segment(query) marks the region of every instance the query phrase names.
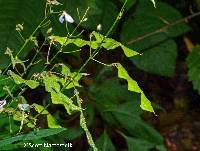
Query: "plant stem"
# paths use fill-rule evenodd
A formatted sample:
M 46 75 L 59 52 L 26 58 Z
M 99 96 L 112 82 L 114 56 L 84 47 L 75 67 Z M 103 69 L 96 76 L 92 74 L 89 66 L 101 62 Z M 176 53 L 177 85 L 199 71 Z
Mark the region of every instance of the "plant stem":
M 17 57 L 22 51 L 31 39 L 33 36 L 45 21 L 47 18 L 48 17 L 45 17 L 36 28 L 29 37 L 30 38 L 26 39 L 24 43 L 17 53 L 15 57 Z M 6 74 L 5 73 L 12 64 L 11 62 L 7 67 L 2 74 Z
M 198 13 L 195 13 L 186 17 L 176 21 L 176 22 L 168 24 L 167 25 L 156 30 L 152 32 L 146 34 L 135 39 L 133 39 L 129 40 L 127 44 L 129 44 L 129 45 L 137 42 L 149 37 L 159 33 L 163 32 L 170 27 L 171 27 L 178 24 L 185 22 L 186 22 L 191 19 L 200 15 L 200 12 L 196 12 Z
M 96 56 L 101 48 L 103 47 L 101 46 L 105 40 L 110 34 L 114 28 L 115 26 L 121 18 L 123 14 L 125 6 L 127 2 L 127 0 L 125 0 L 125 1 L 119 13 L 114 22 L 106 34 L 106 36 L 104 36 L 101 42 L 98 47 L 85 62 L 81 67 L 66 85 L 66 88 L 71 82 L 72 81 L 78 76 L 78 75 L 82 70 L 88 63 L 88 62 Z M 61 89 L 62 90 L 64 87 Z

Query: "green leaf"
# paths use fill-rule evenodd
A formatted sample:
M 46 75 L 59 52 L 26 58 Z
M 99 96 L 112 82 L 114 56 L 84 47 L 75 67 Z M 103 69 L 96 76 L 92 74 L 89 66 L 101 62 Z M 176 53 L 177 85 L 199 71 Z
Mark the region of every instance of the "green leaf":
M 23 24 L 23 28 L 22 35 L 26 38 L 34 31 L 36 27 L 42 19 L 43 15 L 43 11 L 45 7 L 45 1 L 37 0 L 38 1 L 32 0 L 28 0 L 30 1 L 24 0 L 11 0 L 7 1 L 3 0 L 0 0 L 0 21 L 1 19 L 0 27 L 1 25 L 0 35 L 1 39 L 0 40 L 0 68 L 5 68 L 10 63 L 10 59 L 6 56 L 5 57 L 3 49 L 4 51 L 8 46 L 12 51 L 13 49 L 15 56 L 24 42 L 16 31 L 15 29 L 17 24 Z M 22 57 L 22 58 L 26 56 L 30 52 L 31 48 L 34 45 L 29 45 L 22 50 L 18 58 Z
M 62 70 L 61 72 L 66 78 L 71 79 L 69 78 L 74 78 L 73 81 L 74 82 L 67 81 L 69 82 L 60 82 L 62 83 L 64 88 L 66 89 L 70 89 L 74 87 L 75 86 L 80 87 L 79 82 L 79 81 L 82 77 L 83 73 L 71 72 L 69 67 L 65 66 L 67 65 L 62 64 L 61 67 L 62 65 Z M 76 76 L 74 79 L 75 74 Z
M 43 78 L 43 82 L 45 86 L 45 90 L 48 92 L 51 92 L 55 90 L 56 92 L 60 92 L 60 86 L 59 81 L 60 81 L 59 77 L 55 76 L 57 75 L 53 75 L 49 76 L 47 75 Z
M 152 143 L 142 139 L 139 139 L 131 137 L 126 137 L 125 136 L 128 147 L 128 151 L 150 151 L 151 149 L 155 149 L 155 148 L 159 150 L 160 151 L 167 151 L 164 145 L 156 145 Z
M 26 134 L 24 134 L 20 135 L 5 139 L 0 141 L 0 147 L 2 147 L 9 144 L 19 141 L 29 140 L 33 140 L 42 138 L 54 135 L 62 132 L 66 130 L 65 128 L 56 128 L 52 129 L 42 129 L 38 131 L 33 131 Z
M 63 127 L 59 125 L 56 121 L 54 117 L 50 114 L 48 114 L 47 117 L 48 127 L 51 128 L 61 128 Z
M 164 141 L 163 137 L 160 135 L 158 131 L 157 131 L 146 123 L 140 118 L 140 112 L 137 111 L 132 109 L 137 108 L 136 104 L 132 103 L 126 103 L 122 104 L 118 107 L 111 110 L 108 110 L 108 112 L 111 112 L 120 125 L 127 130 L 129 134 L 143 140 L 145 140 L 152 143 L 156 145 L 162 145 Z
M 52 36 L 49 38 L 56 42 L 60 43 L 61 45 L 65 45 L 65 46 L 72 43 L 77 46 L 80 47 L 86 46 L 87 45 L 91 47 L 93 49 L 97 49 L 101 47 L 102 47 L 108 50 L 112 50 L 118 47 L 121 47 L 124 52 L 124 54 L 128 57 L 132 57 L 139 54 L 139 53 L 130 49 L 118 42 L 113 39 L 109 38 L 106 38 L 102 35 L 96 32 L 94 32 L 93 31 L 92 36 L 93 34 L 96 40 L 88 41 L 78 38 L 74 39 L 70 39 L 66 37 Z
M 69 128 L 68 131 L 67 130 L 64 134 L 66 139 L 69 140 L 73 140 L 78 137 L 79 137 L 84 133 L 83 129 L 79 126 L 75 128 Z
M 101 114 L 102 118 L 108 122 L 110 124 L 114 124 L 116 123 L 114 118 L 112 114 L 110 112 L 106 112 L 110 110 L 111 110 L 119 105 L 120 105 L 121 102 L 132 102 L 136 105 L 133 107 L 131 105 L 131 109 L 139 113 L 141 112 L 140 103 L 140 95 L 136 93 L 131 92 L 127 90 L 127 86 L 125 85 L 120 84 L 120 79 L 116 78 L 111 78 L 113 79 L 106 79 L 108 80 L 102 79 L 100 80 L 95 82 L 90 88 L 89 92 L 91 96 L 95 102 L 96 106 L 98 110 Z M 105 75 L 98 75 L 101 77 L 105 77 Z
M 32 105 L 38 113 L 43 115 L 47 115 L 47 120 L 49 129 L 50 128 L 63 128 L 58 124 L 57 123 L 53 116 L 46 110 L 45 109 L 43 106 L 33 103 L 35 104 Z
M 121 36 L 123 43 L 126 43 L 132 40 L 134 40 L 140 37 L 150 33 L 155 32 L 155 33 L 144 38 L 129 45 L 129 47 L 135 50 L 142 51 L 151 47 L 153 47 L 162 42 L 170 38 L 171 37 L 175 37 L 182 34 L 187 31 L 189 30 L 189 28 L 185 23 L 181 23 L 173 26 L 169 26 L 169 28 L 164 29 L 160 32 L 156 32 L 155 31 L 168 25 L 173 23 L 182 18 L 181 14 L 175 9 L 167 4 L 162 2 L 158 2 L 156 10 L 150 3 L 149 3 L 145 0 L 140 0 L 136 10 L 133 15 L 135 16 L 133 18 L 132 16 L 124 23 L 123 28 Z M 131 29 L 134 27 L 134 30 Z
M 80 109 L 80 108 L 76 106 L 70 98 L 62 93 L 61 90 L 61 85 L 59 84 L 66 83 L 66 81 L 63 82 L 63 78 L 61 78 L 55 75 L 50 75 L 46 74 L 43 78 L 43 82 L 45 86 L 45 90 L 51 94 L 51 99 L 53 104 L 60 104 L 64 105 L 65 108 L 68 114 L 71 114 L 72 111 L 79 111 Z M 62 69 L 62 72 L 66 71 L 66 67 L 64 71 Z
M 66 76 L 71 76 L 71 73 L 70 68 L 63 64 L 62 65 L 62 69 L 61 73 Z
M 68 114 L 71 114 L 72 111 L 80 111 L 80 108 L 74 104 L 73 105 L 73 101 L 68 97 L 62 93 L 60 92 L 51 91 L 50 94 L 51 92 L 51 97 L 53 105 L 54 104 L 60 104 L 64 105 L 65 108 Z
M 196 46 L 188 56 L 187 58 L 187 62 L 189 70 L 188 73 L 189 81 L 191 81 L 193 85 L 193 88 L 198 91 L 199 95 L 200 93 L 200 46 L 198 46 L 200 45 Z
M 100 106 L 100 110 L 104 105 L 104 108 L 107 107 L 119 104 L 120 101 L 124 100 L 128 101 L 132 101 L 134 96 L 135 95 L 132 95 L 130 91 L 127 91 L 127 88 L 125 86 L 121 85 L 118 79 L 114 78 L 111 79 L 102 81 L 100 84 L 100 82 L 92 85 L 90 88 L 90 92 L 92 96 L 97 104 L 102 104 L 102 106 Z
M 31 88 L 32 89 L 34 89 L 39 86 L 39 82 L 32 80 L 25 80 L 25 83 L 23 84 L 25 84 Z
M 24 84 L 28 86 L 32 89 L 34 89 L 39 86 L 39 82 L 32 80 L 25 80 L 18 75 L 13 72 L 10 70 L 9 69 L 9 73 L 10 75 L 13 79 L 16 84 Z
M 0 97 L 2 97 L 6 94 L 3 88 L 6 86 L 9 88 L 10 91 L 14 86 L 15 84 L 13 80 L 9 77 L 4 75 L 0 75 Z
M 137 56 L 137 59 L 131 58 L 131 60 L 135 60 L 132 62 L 139 68 L 148 72 L 160 75 L 169 76 L 173 76 L 175 67 L 176 56 L 177 52 L 176 45 L 172 38 L 180 35 L 184 33 L 190 29 L 185 23 L 176 24 L 172 26 L 169 25 L 174 23 L 182 18 L 181 14 L 175 9 L 167 4 L 162 2 L 157 2 L 157 8 L 155 9 L 149 1 L 145 0 L 140 0 L 134 13 L 134 14 L 129 17 L 125 22 L 122 29 L 121 37 L 122 43 L 126 44 L 130 48 L 144 54 L 145 55 Z M 157 67 L 159 68 L 155 68 L 155 64 Z
M 153 148 L 154 148 L 154 144 L 150 143 L 150 142 L 140 139 L 130 138 L 132 137 L 126 137 L 126 139 L 128 146 L 128 151 L 148 151 Z
M 140 55 L 130 58 L 130 59 L 137 67 L 145 71 L 159 75 L 172 77 L 174 75 L 175 71 L 176 62 L 177 52 L 177 48 L 176 44 L 173 40 L 169 40 L 159 44 L 159 45 L 153 48 L 151 48 L 143 53 L 143 54 L 139 56 Z M 156 67 L 158 68 L 155 68 Z
M 131 91 L 136 92 L 141 94 L 141 103 L 140 107 L 144 110 L 152 112 L 154 112 L 153 108 L 150 101 L 147 98 L 142 90 L 141 90 L 136 81 L 131 78 L 125 69 L 122 65 L 118 63 L 117 65 L 118 71 L 118 77 L 123 79 L 127 80 L 128 84 L 128 90 Z
M 97 140 L 95 143 L 99 151 L 116 151 L 116 150 L 111 140 L 105 131 Z M 92 151 L 91 147 L 88 151 Z

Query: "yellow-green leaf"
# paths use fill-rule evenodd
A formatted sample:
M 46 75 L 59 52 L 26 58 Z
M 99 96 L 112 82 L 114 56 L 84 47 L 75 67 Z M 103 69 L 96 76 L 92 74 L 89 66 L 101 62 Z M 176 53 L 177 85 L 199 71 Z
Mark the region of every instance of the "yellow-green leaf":
M 9 70 L 9 73 L 13 79 L 16 84 L 24 84 L 28 86 L 32 89 L 34 89 L 39 86 L 39 82 L 32 80 L 25 80 L 18 75 L 13 72 Z
M 117 65 L 118 71 L 118 77 L 127 80 L 128 84 L 128 90 L 131 91 L 136 92 L 141 94 L 141 103 L 140 107 L 144 110 L 152 112 L 154 112 L 153 108 L 150 101 L 147 98 L 142 90 L 141 90 L 136 81 L 131 78 L 125 69 L 122 65 L 118 63 Z
M 45 83 L 45 88 L 47 92 L 51 92 L 53 90 L 58 91 L 56 92 L 60 91 L 60 84 L 58 82 L 59 80 L 57 76 L 53 75 L 49 76 L 45 76 L 43 79 L 44 85 Z
M 108 50 L 112 50 L 118 47 L 121 47 L 124 52 L 124 54 L 128 57 L 132 57 L 139 54 L 139 53 L 130 49 L 123 45 L 119 42 L 118 42 L 113 39 L 104 37 L 104 36 L 96 32 L 93 32 L 92 35 L 94 35 L 95 39 L 96 40 L 88 41 L 79 38 L 73 39 L 71 39 L 67 37 L 52 36 L 50 37 L 52 40 L 57 42 L 61 44 L 62 45 L 67 45 L 72 43 L 77 46 L 80 47 L 82 47 L 86 45 L 90 46 L 93 49 L 97 49 L 101 47 L 102 47 Z
M 60 104 L 64 105 L 65 108 L 68 114 L 71 114 L 72 111 L 79 111 L 80 109 L 79 107 L 72 103 L 74 102 L 68 97 L 62 93 L 60 92 L 51 91 L 50 94 L 51 92 L 51 97 L 53 105 L 54 104 Z
M 42 106 L 34 103 L 32 106 L 33 106 L 38 113 L 43 115 L 47 115 L 47 120 L 49 129 L 50 128 L 62 128 L 56 121 L 52 115 Z

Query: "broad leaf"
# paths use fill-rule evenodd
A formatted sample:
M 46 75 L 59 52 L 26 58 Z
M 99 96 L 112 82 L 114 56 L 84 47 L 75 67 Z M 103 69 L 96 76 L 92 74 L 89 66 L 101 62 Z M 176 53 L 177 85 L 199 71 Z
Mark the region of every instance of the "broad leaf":
M 16 84 L 24 84 L 28 86 L 32 89 L 34 89 L 39 86 L 39 82 L 32 80 L 25 80 L 21 77 L 10 70 L 9 69 L 9 73 L 10 75 L 13 79 Z
M 148 151 L 153 148 L 155 147 L 154 144 L 144 140 L 140 139 L 133 138 L 129 137 L 126 138 L 126 139 L 128 147 L 128 151 Z
M 141 114 L 141 110 L 139 106 L 140 104 L 140 96 L 136 93 L 135 93 L 128 91 L 126 85 L 124 85 L 120 84 L 120 80 L 116 78 L 114 78 L 110 79 L 96 82 L 90 88 L 90 94 L 94 100 L 96 104 L 98 110 L 101 114 L 104 120 L 105 120 L 110 124 L 116 124 L 115 118 L 113 116 L 109 111 L 116 108 L 121 102 L 131 102 L 135 104 L 135 105 L 133 108 L 131 105 L 132 111 L 133 109 L 136 113 L 135 114 L 139 115 L 140 112 Z
M 139 113 L 135 110 L 132 109 L 136 107 L 137 106 L 133 103 L 126 103 L 128 104 L 123 104 L 117 108 L 111 110 L 108 112 L 112 112 L 112 113 L 122 127 L 126 129 L 130 135 L 134 136 L 140 139 L 142 139 L 154 144 L 155 145 L 162 145 L 164 140 L 163 141 L 163 137 L 154 129 L 143 121 L 138 114 Z
M 96 32 L 94 32 L 93 31 L 92 36 L 93 34 L 96 40 L 88 41 L 79 38 L 73 39 L 68 38 L 66 37 L 52 36 L 49 38 L 56 42 L 61 43 L 59 44 L 64 45 L 73 44 L 79 47 L 82 47 L 87 45 L 91 47 L 93 49 L 97 49 L 102 47 L 108 50 L 112 50 L 118 47 L 121 47 L 124 52 L 124 54 L 128 57 L 132 57 L 139 54 L 138 52 L 132 50 L 118 42 L 113 39 L 104 37 L 104 36 Z
M 77 106 L 76 106 L 70 98 L 61 92 L 61 85 L 59 85 L 67 82 L 62 80 L 64 80 L 64 79 L 59 77 L 55 75 L 50 75 L 46 74 L 43 78 L 43 82 L 45 86 L 46 91 L 49 92 L 50 92 L 51 96 L 52 103 L 55 104 L 60 104 L 64 105 L 65 108 L 68 114 L 71 114 L 72 111 L 78 111 L 81 109 Z
M 33 131 L 26 134 L 24 134 L 20 135 L 5 139 L 0 141 L 0 147 L 2 147 L 6 145 L 10 144 L 14 142 L 27 140 L 33 140 L 42 138 L 54 135 L 62 132 L 66 130 L 65 128 L 57 128 L 59 129 L 54 128 L 56 129 L 42 129 L 38 131 Z
M 159 151 L 167 151 L 166 147 L 163 145 L 165 144 L 161 145 L 156 145 L 150 142 L 146 141 L 142 139 L 139 139 L 130 137 L 126 137 L 126 141 L 128 146 L 128 151 L 148 151 L 155 150 L 155 149 Z
M 4 75 L 0 75 L 0 97 L 2 97 L 6 94 L 3 88 L 6 86 L 9 88 L 7 89 L 12 89 L 13 88 L 15 84 L 13 80 L 9 77 Z
M 136 10 L 134 13 L 133 17 L 131 16 L 124 24 L 121 36 L 122 41 L 127 44 L 129 42 L 147 34 L 154 32 L 156 33 L 155 34 L 147 36 L 146 38 L 143 38 L 138 41 L 136 41 L 129 45 L 129 47 L 135 50 L 142 51 L 145 49 L 152 47 L 168 39 L 168 38 L 177 36 L 184 33 L 184 32 L 188 31 L 189 27 L 186 24 L 182 23 L 173 26 L 169 26 L 169 28 L 164 29 L 160 32 L 155 32 L 157 30 L 177 21 L 178 20 L 182 18 L 181 14 L 175 9 L 165 3 L 159 2 L 157 4 L 157 8 L 155 9 L 152 5 L 152 4 L 145 0 L 140 0 Z M 132 29 L 134 26 L 134 30 Z
M 43 106 L 39 105 L 34 103 L 32 106 L 34 106 L 35 110 L 39 113 L 37 114 L 47 115 L 47 120 L 49 129 L 50 128 L 60 128 L 62 127 L 58 124 L 57 123 L 53 116 L 46 110 L 45 109 Z
M 99 151 L 116 151 L 116 150 L 113 144 L 112 143 L 111 139 L 109 137 L 105 131 L 97 140 L 95 143 Z M 92 151 L 91 147 L 88 151 Z
M 147 98 L 142 90 L 141 90 L 136 81 L 131 78 L 125 69 L 122 65 L 118 63 L 117 65 L 118 71 L 118 77 L 127 80 L 128 84 L 128 90 L 131 91 L 136 92 L 141 94 L 141 103 L 140 107 L 144 110 L 152 112 L 154 112 L 153 108 L 150 101 Z
M 0 35 L 1 39 L 0 40 L 0 68 L 5 68 L 10 63 L 10 59 L 6 56 L 4 55 L 4 51 L 7 47 L 11 48 L 12 52 L 13 50 L 15 55 L 17 53 L 24 42 L 23 41 L 18 34 L 15 29 L 17 24 L 23 24 L 23 28 L 22 35 L 26 38 L 34 31 L 37 26 L 42 20 L 44 12 L 43 12 L 45 5 L 45 1 L 40 0 L 34 1 L 36 0 L 28 0 L 30 1 L 24 0 L 10 0 L 6 1 L 4 0 L 0 0 L 0 18 L 1 22 L 0 24 L 1 28 Z M 30 45 L 21 51 L 19 59 L 21 57 L 25 57 L 31 49 L 31 48 Z
M 51 92 L 51 97 L 53 105 L 54 104 L 60 104 L 64 105 L 65 108 L 68 114 L 71 114 L 72 111 L 79 111 L 80 109 L 79 107 L 75 105 L 71 99 L 62 93 L 60 92 L 51 91 L 50 94 Z
M 184 33 L 190 29 L 186 24 L 182 23 L 176 24 L 172 26 L 169 24 L 172 24 L 178 20 L 182 18 L 181 14 L 175 9 L 165 3 L 159 2 L 156 4 L 156 8 L 154 8 L 150 1 L 144 0 L 140 0 L 137 6 L 136 10 L 133 15 L 130 16 L 124 24 L 121 35 L 121 39 L 123 43 L 130 48 L 144 54 L 136 58 L 138 59 L 130 58 L 136 66 L 141 69 L 151 73 L 167 76 L 173 76 L 174 74 L 175 64 L 177 51 L 175 42 L 170 38 L 178 36 Z M 156 64 L 157 68 L 154 68 Z
M 176 44 L 173 40 L 170 40 L 163 42 L 153 48 L 151 48 L 145 51 L 143 54 L 139 56 L 140 55 L 130 58 L 130 59 L 137 67 L 145 71 L 152 73 L 158 74 L 164 76 L 168 76 L 170 77 L 174 75 L 175 71 L 176 62 L 177 52 L 177 48 Z
M 193 88 L 198 91 L 199 95 L 200 93 L 200 47 L 199 45 L 195 47 L 192 51 L 187 58 L 187 62 L 189 69 L 188 75 L 189 79 L 189 81 L 191 81 L 193 85 Z

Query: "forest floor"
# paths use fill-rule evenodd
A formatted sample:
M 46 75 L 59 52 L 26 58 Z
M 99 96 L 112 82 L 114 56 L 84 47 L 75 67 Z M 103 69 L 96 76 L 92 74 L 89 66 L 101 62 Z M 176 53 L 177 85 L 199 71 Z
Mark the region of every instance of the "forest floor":
M 160 105 L 163 109 L 163 110 L 157 113 L 157 117 L 151 115 L 147 113 L 144 114 L 144 119 L 159 131 L 163 135 L 165 139 L 165 143 L 169 151 L 200 151 L 200 132 L 199 134 L 200 128 L 200 97 L 197 92 L 198 91 L 193 90 L 192 84 L 188 80 L 187 74 L 188 70 L 187 66 L 185 61 L 188 53 L 189 53 L 186 46 L 183 41 L 183 38 L 179 38 L 177 41 L 179 48 L 176 69 L 176 75 L 172 78 L 166 78 L 149 74 L 142 80 L 144 84 L 146 90 L 152 99 L 151 101 L 156 103 Z M 190 33 L 187 37 L 195 36 Z

